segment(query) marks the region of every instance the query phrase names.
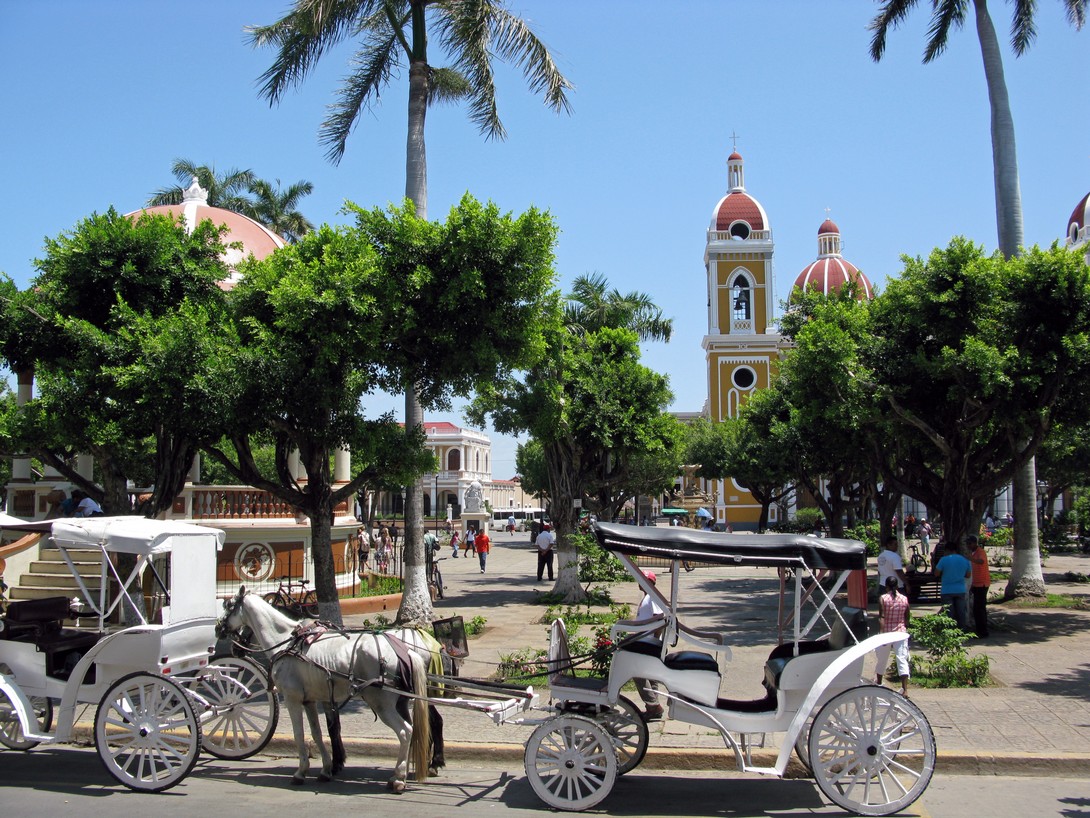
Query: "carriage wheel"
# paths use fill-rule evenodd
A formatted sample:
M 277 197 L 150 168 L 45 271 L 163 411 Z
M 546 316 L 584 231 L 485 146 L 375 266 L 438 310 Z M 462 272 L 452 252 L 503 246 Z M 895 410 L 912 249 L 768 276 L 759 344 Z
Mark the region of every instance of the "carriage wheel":
M 794 748 L 796 756 L 808 775 L 812 776 L 813 771 L 810 759 L 808 739 L 814 721 L 811 718 L 803 727 L 796 740 Z
M 606 731 L 592 720 L 583 717 L 563 715 L 548 720 L 535 729 L 528 742 L 525 754 L 525 769 L 532 788 L 539 798 L 551 807 L 563 810 L 582 810 L 595 806 L 610 793 L 617 776 L 617 758 L 613 743 Z
M 595 718 L 596 722 L 605 729 L 612 739 L 617 754 L 618 776 L 623 775 L 638 766 L 645 756 L 649 742 L 649 731 L 646 723 L 637 707 L 626 697 L 620 696 L 615 707 L 605 711 Z
M 232 669 L 229 675 L 234 681 L 202 677 L 186 686 L 221 711 L 202 722 L 202 749 L 219 758 L 238 760 L 248 758 L 264 749 L 272 737 L 277 725 L 279 714 L 279 700 L 264 669 L 250 659 L 223 657 L 209 662 L 209 668 L 219 667 Z M 250 696 L 245 696 L 238 683 L 250 691 Z
M 102 698 L 95 716 L 95 744 L 100 758 L 111 775 L 128 788 L 145 792 L 158 792 L 176 785 L 190 772 L 198 757 L 201 743 L 201 725 L 195 714 L 192 701 L 182 686 L 172 679 L 142 672 L 127 675 L 113 684 Z
M 868 685 L 849 689 L 832 698 L 815 717 L 809 736 L 808 750 L 815 778 L 821 791 L 837 805 L 861 815 L 888 815 L 902 810 L 914 802 L 928 786 L 933 773 L 936 753 L 934 735 L 924 713 L 911 701 L 883 687 Z
M 14 702 L 5 691 L 0 690 L 0 743 L 10 749 L 26 751 L 36 747 L 40 742 L 36 740 L 26 739 L 17 714 Z M 48 733 L 52 726 L 53 714 L 53 706 L 51 700 L 45 697 L 29 697 L 30 702 L 40 733 Z

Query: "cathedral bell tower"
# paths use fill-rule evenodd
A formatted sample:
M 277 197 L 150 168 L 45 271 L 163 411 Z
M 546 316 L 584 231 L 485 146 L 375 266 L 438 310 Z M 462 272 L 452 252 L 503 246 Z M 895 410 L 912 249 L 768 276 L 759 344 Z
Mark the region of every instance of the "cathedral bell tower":
M 713 423 L 736 417 L 741 406 L 756 389 L 768 388 L 779 354 L 781 337 L 773 323 L 775 300 L 773 268 L 774 244 L 769 220 L 762 205 L 746 191 L 743 158 L 735 151 L 728 158 L 728 192 L 715 207 L 708 230 L 705 255 L 708 313 L 708 328 L 702 342 L 707 364 L 708 390 L 707 416 Z M 728 477 L 717 485 L 716 516 L 720 522 L 729 522 L 735 529 L 755 527 L 761 509 L 748 492 Z

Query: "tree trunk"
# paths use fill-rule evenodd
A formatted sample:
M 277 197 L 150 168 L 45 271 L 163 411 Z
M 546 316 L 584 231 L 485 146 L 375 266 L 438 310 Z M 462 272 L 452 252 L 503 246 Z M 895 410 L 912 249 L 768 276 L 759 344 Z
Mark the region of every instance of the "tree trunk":
M 1034 460 L 1030 460 L 1027 468 L 1019 469 L 1015 476 L 1013 485 L 1014 521 L 1014 547 L 1011 572 L 1005 591 L 1005 597 L 1044 596 L 1046 592 L 1039 552 L 1036 501 L 1036 485 Z
M 982 54 L 990 105 L 994 179 L 999 249 L 1007 259 L 1020 253 L 1024 240 L 1023 221 L 1015 133 L 999 43 L 985 0 L 974 0 L 976 26 Z M 1043 595 L 1045 590 L 1040 563 L 1039 544 L 1036 517 L 1036 485 L 1035 460 L 1031 460 L 1017 471 L 1012 483 L 1015 510 L 1014 555 L 1011 574 L 1006 591 L 1007 596 L 1030 595 Z
M 400 626 L 430 626 L 433 614 L 426 578 L 426 562 L 424 557 L 422 509 L 423 505 L 423 484 L 418 480 L 405 488 L 403 563 L 403 594 L 396 620 Z M 422 411 L 414 388 L 406 391 L 406 433 L 410 434 L 423 423 Z
M 320 503 L 311 518 L 311 538 L 312 560 L 314 572 L 314 586 L 319 602 L 319 618 L 323 621 L 342 625 L 342 618 L 336 582 L 336 568 L 332 548 L 331 532 L 333 516 L 333 506 L 329 499 L 330 493 L 328 485 L 322 495 L 326 499 Z M 314 488 L 313 483 L 308 483 L 308 488 Z
M 543 444 L 546 467 L 550 483 L 550 514 L 556 530 L 557 544 L 557 574 L 552 593 L 561 597 L 562 601 L 571 604 L 582 602 L 586 598 L 586 594 L 579 580 L 579 554 L 571 535 L 578 529 L 577 513 L 574 504 L 576 485 L 572 472 L 572 459 L 565 456 L 562 443 Z

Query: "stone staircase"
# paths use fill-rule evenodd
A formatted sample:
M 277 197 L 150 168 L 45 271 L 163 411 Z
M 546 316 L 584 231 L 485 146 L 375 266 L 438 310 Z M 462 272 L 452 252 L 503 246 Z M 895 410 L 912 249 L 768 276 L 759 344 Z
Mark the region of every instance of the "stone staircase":
M 39 551 L 39 559 L 31 562 L 29 571 L 20 576 L 17 583 L 10 587 L 7 594 L 9 600 L 23 600 L 62 596 L 69 598 L 85 596 L 57 548 L 42 546 Z M 93 549 L 83 550 L 69 549 L 68 553 L 89 592 L 97 599 L 101 583 L 101 553 Z

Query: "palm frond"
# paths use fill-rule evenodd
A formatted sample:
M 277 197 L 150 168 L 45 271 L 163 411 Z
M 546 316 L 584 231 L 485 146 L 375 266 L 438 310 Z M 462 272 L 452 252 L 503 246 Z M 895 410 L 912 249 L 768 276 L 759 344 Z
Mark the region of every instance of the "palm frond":
M 947 46 L 951 27 L 961 28 L 964 23 L 967 12 L 968 0 L 937 0 L 928 33 L 928 40 L 924 54 L 923 62 L 928 63 L 943 53 Z
M 428 90 L 429 95 L 428 104 L 460 101 L 471 96 L 472 89 L 469 80 L 460 72 L 455 69 L 447 68 L 431 68 L 429 73 Z
M 575 88 L 562 74 L 545 44 L 537 38 L 526 22 L 502 7 L 495 6 L 495 36 L 497 52 L 502 59 L 512 61 L 521 67 L 532 91 L 544 95 L 546 105 L 558 113 L 571 113 L 571 106 L 566 94 Z
M 1088 0 L 1063 0 L 1064 2 L 1066 16 L 1069 23 L 1077 30 L 1081 30 L 1086 23 Z
M 877 62 L 883 56 L 886 45 L 886 39 L 889 31 L 897 28 L 915 6 L 918 0 L 887 0 L 880 5 L 879 10 L 868 26 L 868 29 L 874 32 L 869 49 L 871 58 Z
M 326 155 L 331 162 L 338 165 L 345 151 L 347 139 L 362 111 L 373 109 L 379 103 L 382 91 L 399 65 L 398 39 L 396 33 L 387 28 L 385 32 L 372 31 L 365 39 L 363 46 L 357 51 L 352 60 L 353 70 L 338 90 L 336 100 L 328 109 L 329 113 L 319 128 L 319 142 L 328 147 Z
M 347 37 L 356 33 L 359 20 L 383 9 L 385 0 L 296 0 L 292 10 L 278 21 L 266 26 L 248 26 L 245 30 L 253 47 L 273 47 L 279 49 L 274 62 L 259 78 L 259 94 L 275 105 L 287 89 L 302 82 L 324 53 Z
M 1034 19 L 1036 11 L 1036 0 L 1015 0 L 1012 17 L 1011 32 L 1011 45 L 1016 55 L 1021 56 L 1029 47 L 1036 37 L 1037 31 Z

